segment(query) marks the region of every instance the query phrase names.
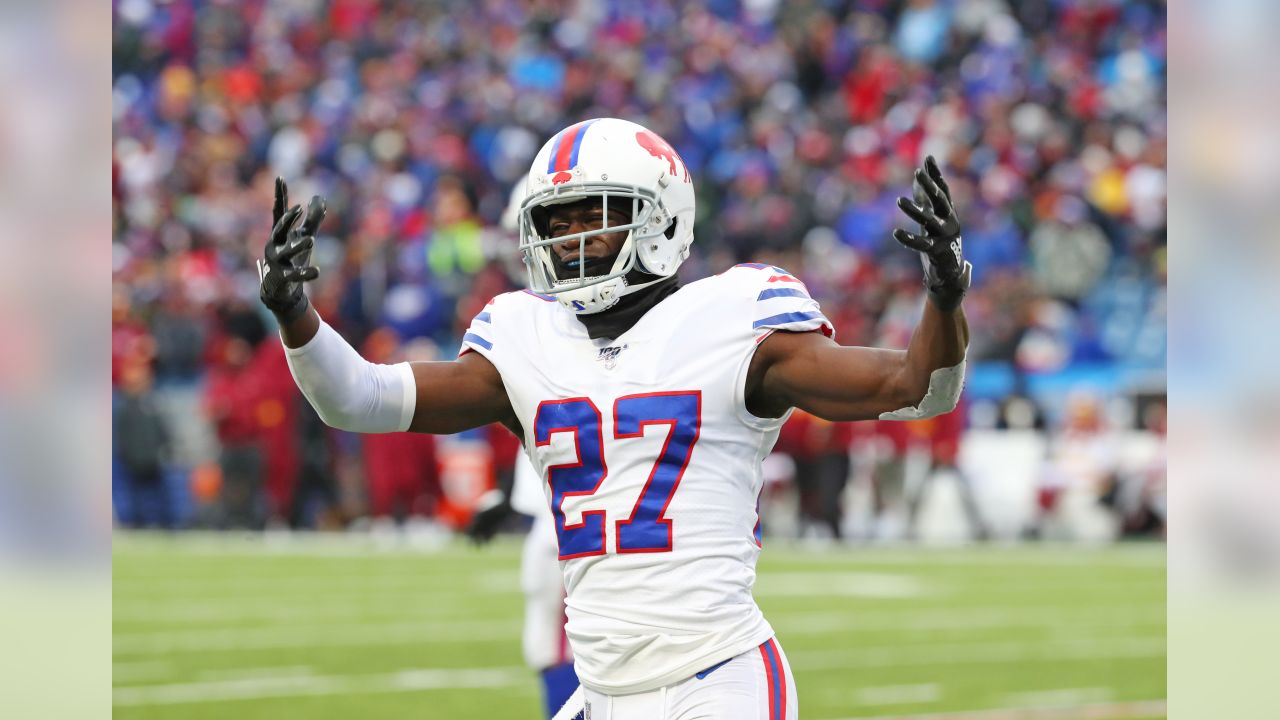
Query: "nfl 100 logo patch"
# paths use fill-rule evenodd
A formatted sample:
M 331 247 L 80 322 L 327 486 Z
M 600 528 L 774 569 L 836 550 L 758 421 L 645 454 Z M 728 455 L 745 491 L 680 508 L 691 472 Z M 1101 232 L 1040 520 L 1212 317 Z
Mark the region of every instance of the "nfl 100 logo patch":
M 617 358 L 623 350 L 627 349 L 628 345 L 625 344 L 621 346 L 613 346 L 601 348 L 598 353 L 597 360 L 601 362 L 606 370 L 612 370 L 616 366 Z

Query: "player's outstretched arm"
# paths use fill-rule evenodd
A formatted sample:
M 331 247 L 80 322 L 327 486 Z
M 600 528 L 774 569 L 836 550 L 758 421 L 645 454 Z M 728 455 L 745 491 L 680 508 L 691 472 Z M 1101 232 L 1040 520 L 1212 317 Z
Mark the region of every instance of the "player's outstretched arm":
M 432 433 L 452 433 L 494 422 L 514 423 L 514 416 L 497 370 L 487 359 L 470 352 L 453 362 L 428 362 L 385 365 L 367 362 L 311 308 L 302 284 L 318 277 L 319 269 L 309 264 L 315 234 L 325 214 L 324 200 L 316 195 L 309 203 L 304 221 L 298 225 L 302 212 L 300 205 L 287 209 L 287 188 L 283 180 L 277 178 L 273 211 L 274 226 L 262 259 L 258 261 L 261 300 L 278 318 L 290 368 L 301 391 L 328 426 L 355 432 L 377 433 L 409 430 Z
M 748 409 L 759 416 L 776 417 L 792 406 L 832 421 L 876 419 L 910 420 L 935 416 L 954 410 L 962 386 L 968 327 L 960 305 L 970 283 L 971 265 L 963 258 L 959 222 L 951 203 L 950 192 L 933 157 L 914 173 L 913 201 L 900 197 L 898 207 L 921 227 L 919 234 L 896 229 L 893 236 L 901 244 L 922 254 L 929 300 L 906 351 L 839 346 L 822 334 L 777 332 L 761 343 L 749 371 L 747 383 Z
M 422 433 L 450 434 L 496 422 L 502 423 L 520 438 L 522 434 L 499 373 L 490 361 L 477 352 L 468 352 L 453 361 L 410 363 L 415 383 L 415 407 L 409 430 Z

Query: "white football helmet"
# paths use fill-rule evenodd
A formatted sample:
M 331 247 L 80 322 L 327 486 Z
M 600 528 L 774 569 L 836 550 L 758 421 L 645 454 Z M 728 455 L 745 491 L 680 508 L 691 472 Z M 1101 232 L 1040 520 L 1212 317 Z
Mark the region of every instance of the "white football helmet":
M 599 312 L 615 305 L 622 297 L 675 274 L 688 255 L 693 236 L 695 205 L 693 185 L 686 165 L 666 141 L 639 124 L 615 118 L 599 118 L 579 122 L 555 134 L 538 153 L 529 172 L 519 218 L 520 247 L 528 270 L 530 290 L 555 297 L 563 306 L 580 315 Z M 604 206 L 604 226 L 598 229 L 551 238 L 546 226 L 544 207 L 600 197 Z M 588 275 L 584 251 L 588 237 L 626 231 L 627 237 L 611 267 L 602 274 Z M 576 240 L 579 244 L 578 277 L 558 278 L 552 245 Z M 617 202 L 630 209 L 630 223 L 610 227 L 607 210 Z M 655 278 L 641 283 L 628 282 L 627 275 L 635 268 Z

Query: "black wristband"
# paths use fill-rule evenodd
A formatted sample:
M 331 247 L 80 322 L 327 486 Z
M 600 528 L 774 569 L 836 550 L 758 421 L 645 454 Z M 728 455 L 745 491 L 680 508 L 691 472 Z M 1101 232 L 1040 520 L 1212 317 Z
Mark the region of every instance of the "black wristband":
M 950 313 L 960 306 L 966 292 L 964 289 L 952 287 L 945 287 L 943 288 L 929 288 L 928 295 L 929 298 L 936 308 L 945 313 Z
M 971 265 L 965 261 L 959 276 L 951 280 L 945 280 L 937 277 L 934 268 L 929 267 L 925 275 L 925 282 L 930 301 L 940 310 L 945 313 L 950 313 L 960 306 L 966 294 L 971 282 Z
M 276 317 L 278 322 L 282 327 L 291 323 L 306 314 L 309 307 L 309 301 L 305 292 L 299 292 L 297 298 L 287 306 L 282 308 L 276 303 L 269 301 L 266 297 L 262 298 L 263 303 L 271 310 Z

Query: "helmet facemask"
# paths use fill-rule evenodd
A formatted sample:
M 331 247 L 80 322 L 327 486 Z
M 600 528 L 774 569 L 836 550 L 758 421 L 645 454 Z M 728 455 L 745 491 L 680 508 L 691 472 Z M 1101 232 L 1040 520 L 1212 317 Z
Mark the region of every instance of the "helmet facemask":
M 637 260 L 639 244 L 664 232 L 670 222 L 662 214 L 652 192 L 636 186 L 613 183 L 588 183 L 560 184 L 528 197 L 522 205 L 520 215 L 520 246 L 528 271 L 530 288 L 535 292 L 554 296 L 566 307 L 578 313 L 595 313 L 611 307 L 623 296 L 651 283 L 631 284 L 626 277 L 634 268 L 649 273 Z M 574 203 L 588 199 L 599 199 L 602 215 L 601 227 L 581 232 L 551 237 L 549 225 L 549 207 Z M 587 257 L 589 238 L 621 232 L 627 233 L 616 255 L 606 258 Z M 620 205 L 630 212 L 630 221 L 620 225 L 610 223 L 609 210 Z M 554 250 L 555 245 L 578 242 L 577 251 L 562 258 Z

